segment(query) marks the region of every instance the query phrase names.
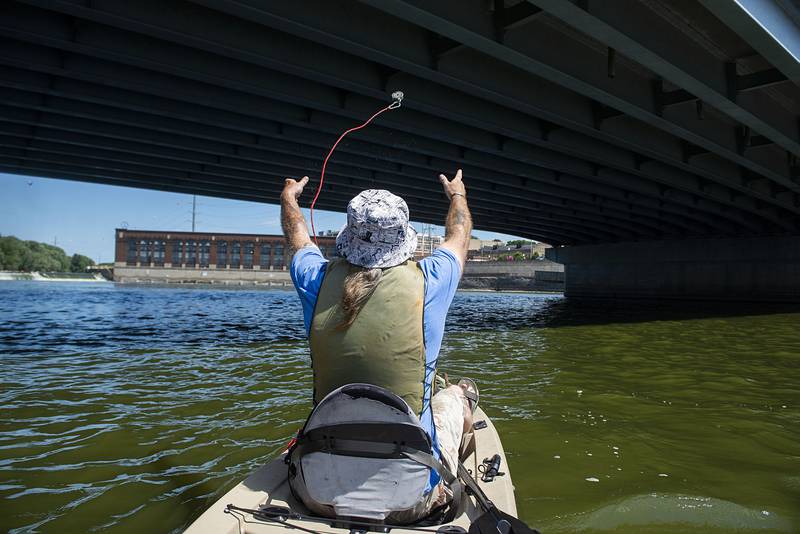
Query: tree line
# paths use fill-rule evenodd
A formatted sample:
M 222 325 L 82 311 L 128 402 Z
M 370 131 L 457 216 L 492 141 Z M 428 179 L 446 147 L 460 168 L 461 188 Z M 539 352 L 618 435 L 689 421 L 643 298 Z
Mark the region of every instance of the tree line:
M 96 263 L 85 255 L 75 254 L 70 257 L 60 247 L 34 241 L 24 241 L 12 236 L 0 236 L 0 270 L 30 272 L 34 271 L 55 272 L 84 272 L 87 267 Z

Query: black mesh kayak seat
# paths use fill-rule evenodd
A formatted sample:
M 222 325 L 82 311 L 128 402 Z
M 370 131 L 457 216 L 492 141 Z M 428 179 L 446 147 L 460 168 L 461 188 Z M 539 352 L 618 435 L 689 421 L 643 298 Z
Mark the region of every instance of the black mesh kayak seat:
M 401 514 L 414 516 L 415 512 L 425 508 L 426 492 L 431 469 L 438 472 L 453 491 L 455 498 L 447 510 L 439 510 L 438 520 L 449 521 L 459 513 L 462 493 L 460 483 L 449 470 L 433 456 L 431 440 L 406 402 L 387 389 L 368 384 L 349 384 L 332 391 L 312 411 L 287 457 L 289 468 L 289 484 L 294 496 L 314 514 L 325 517 L 354 518 L 390 524 Z

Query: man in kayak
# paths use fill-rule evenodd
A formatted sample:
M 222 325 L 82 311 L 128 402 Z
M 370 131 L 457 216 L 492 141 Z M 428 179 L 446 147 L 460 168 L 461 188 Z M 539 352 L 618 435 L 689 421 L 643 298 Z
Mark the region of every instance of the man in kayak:
M 438 357 L 444 330 L 445 318 L 463 272 L 472 226 L 461 169 L 452 180 L 440 174 L 441 184 L 450 203 L 445 223 L 445 241 L 435 252 L 417 263 L 411 260 L 417 246 L 417 233 L 410 224 L 408 207 L 403 199 L 385 190 L 365 190 L 352 199 L 347 206 L 347 223 L 337 236 L 337 252 L 343 258 L 328 262 L 311 240 L 298 201 L 309 178 L 287 179 L 281 197 L 283 233 L 294 256 L 291 265 L 291 276 L 302 303 L 306 331 L 309 335 L 314 375 L 314 404 L 336 388 L 351 383 L 369 383 L 389 389 L 408 403 L 433 441 L 434 455 L 442 457 L 454 473 L 472 430 L 472 412 L 477 402 L 477 387 L 467 378 L 432 395 Z M 421 514 L 448 501 L 448 490 L 434 472 L 428 500 L 414 512 Z

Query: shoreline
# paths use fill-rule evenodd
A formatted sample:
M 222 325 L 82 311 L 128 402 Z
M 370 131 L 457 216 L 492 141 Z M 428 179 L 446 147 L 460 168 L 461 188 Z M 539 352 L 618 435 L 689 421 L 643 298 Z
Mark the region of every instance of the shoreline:
M 542 294 L 563 295 L 564 291 L 550 290 L 539 290 L 517 289 L 495 289 L 473 288 L 465 288 L 463 289 L 459 288 L 457 292 L 468 292 L 491 293 L 523 293 Z
M 37 278 L 9 278 L 0 276 L 0 282 L 50 282 L 69 283 L 73 282 L 86 283 L 107 283 L 112 284 L 116 287 L 129 287 L 163 289 L 211 289 L 234 290 L 265 290 L 290 291 L 294 289 L 292 285 L 243 284 L 207 283 L 182 283 L 178 282 L 166 283 L 138 282 L 116 282 L 103 279 Z M 563 295 L 562 291 L 514 289 L 459 288 L 456 292 L 463 293 L 503 293 L 526 294 L 555 295 Z
M 56 276 L 52 277 L 43 274 L 39 272 L 18 272 L 4 271 L 0 273 L 0 281 L 7 282 L 71 282 L 90 283 L 111 282 L 98 274 L 94 275 L 80 275 L 72 277 L 60 277 Z

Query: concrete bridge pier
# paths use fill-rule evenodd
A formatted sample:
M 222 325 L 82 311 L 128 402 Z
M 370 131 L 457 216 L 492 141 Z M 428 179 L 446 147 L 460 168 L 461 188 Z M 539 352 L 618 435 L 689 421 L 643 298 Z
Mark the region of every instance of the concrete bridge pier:
M 783 302 L 800 302 L 800 237 L 768 237 L 764 238 L 743 238 L 675 240 L 621 243 L 550 248 L 545 255 L 549 259 L 565 265 L 565 294 L 570 297 L 625 298 Z

